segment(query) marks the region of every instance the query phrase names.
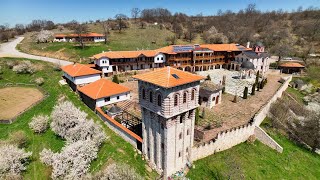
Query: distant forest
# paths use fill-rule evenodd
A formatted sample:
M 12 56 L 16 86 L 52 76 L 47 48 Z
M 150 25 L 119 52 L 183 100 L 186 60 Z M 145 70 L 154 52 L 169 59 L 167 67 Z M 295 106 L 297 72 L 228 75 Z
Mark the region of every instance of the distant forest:
M 110 30 L 121 30 L 126 28 L 130 28 L 130 24 L 134 23 L 144 29 L 151 24 L 157 23 L 160 27 L 173 32 L 174 36 L 168 38 L 174 45 L 177 39 L 183 39 L 190 42 L 198 35 L 207 43 L 238 43 L 244 45 L 248 42 L 255 43 L 260 42 L 265 45 L 270 53 L 280 56 L 296 56 L 304 58 L 311 53 L 320 53 L 320 9 L 312 7 L 305 9 L 301 7 L 290 12 L 284 11 L 280 9 L 278 10 L 263 12 L 257 9 L 255 4 L 249 4 L 246 8 L 236 12 L 229 10 L 224 11 L 219 10 L 217 14 L 212 16 L 204 16 L 201 14 L 194 16 L 189 16 L 183 13 L 173 13 L 166 9 L 162 8 L 144 9 L 132 8 L 130 17 L 123 14 L 116 14 L 113 19 L 89 21 L 81 24 L 96 23 L 102 23 L 105 30 L 107 25 L 106 33 Z M 52 21 L 48 20 L 34 20 L 29 24 L 25 25 L 21 24 L 17 24 L 11 29 L 8 24 L 0 25 L 0 40 L 5 41 L 14 36 L 23 34 L 28 31 L 40 31 L 41 29 L 50 30 L 63 27 L 73 29 L 75 24 L 80 24 L 74 20 L 63 24 L 56 24 Z

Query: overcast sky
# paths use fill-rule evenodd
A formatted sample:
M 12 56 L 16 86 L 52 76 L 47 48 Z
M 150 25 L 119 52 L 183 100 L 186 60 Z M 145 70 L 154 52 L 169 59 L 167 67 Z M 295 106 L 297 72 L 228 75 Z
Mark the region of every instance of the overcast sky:
M 258 9 L 264 11 L 281 9 L 289 11 L 296 9 L 301 6 L 305 9 L 311 6 L 316 7 L 320 7 L 320 0 L 114 0 L 110 1 L 106 0 L 0 0 L 0 24 L 8 23 L 12 26 L 17 23 L 28 24 L 34 19 L 45 19 L 54 21 L 55 23 L 64 22 L 75 20 L 83 22 L 88 20 L 105 19 L 112 18 L 115 14 L 122 13 L 130 16 L 130 12 L 131 8 L 136 7 L 141 9 L 148 8 L 166 8 L 173 12 L 182 12 L 191 15 L 195 15 L 201 13 L 204 15 L 214 15 L 219 9 L 226 10 L 231 10 L 235 12 L 245 8 L 249 3 L 255 3 Z

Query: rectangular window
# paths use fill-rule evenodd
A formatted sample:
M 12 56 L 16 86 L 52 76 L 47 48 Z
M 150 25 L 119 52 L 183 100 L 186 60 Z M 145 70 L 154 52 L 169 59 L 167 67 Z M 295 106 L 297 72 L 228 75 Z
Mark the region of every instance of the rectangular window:
M 121 99 L 119 98 L 121 97 L 117 96 L 117 100 Z
M 109 102 L 110 101 L 110 97 L 106 97 L 108 98 L 105 98 L 105 102 Z

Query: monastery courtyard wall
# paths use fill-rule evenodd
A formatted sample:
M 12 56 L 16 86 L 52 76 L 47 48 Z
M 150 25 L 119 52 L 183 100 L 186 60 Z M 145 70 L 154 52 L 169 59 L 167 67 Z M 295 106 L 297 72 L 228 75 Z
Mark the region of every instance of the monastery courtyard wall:
M 274 95 L 268 100 L 266 104 L 261 107 L 260 109 L 247 124 L 219 132 L 215 139 L 196 145 L 192 148 L 192 160 L 194 161 L 205 157 L 215 153 L 221 151 L 228 149 L 236 145 L 246 141 L 250 136 L 255 134 L 255 131 L 262 143 L 265 143 L 280 152 L 282 151 L 282 147 L 275 142 L 273 142 L 271 138 L 268 138 L 267 134 L 262 133 L 265 132 L 260 128 L 256 130 L 267 115 L 269 111 L 271 104 L 277 100 L 287 88 L 293 76 L 288 76 L 285 81 L 278 89 Z

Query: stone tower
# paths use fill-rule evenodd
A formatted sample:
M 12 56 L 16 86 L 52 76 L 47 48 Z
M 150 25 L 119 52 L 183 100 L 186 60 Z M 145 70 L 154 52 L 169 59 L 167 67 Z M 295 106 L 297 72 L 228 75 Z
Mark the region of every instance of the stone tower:
M 142 152 L 151 165 L 160 172 L 162 172 L 165 178 L 179 170 L 183 169 L 189 161 L 191 163 L 191 155 L 194 137 L 195 110 L 198 106 L 199 88 L 200 80 L 204 79 L 204 77 L 179 70 L 170 67 L 166 67 L 155 71 L 139 75 L 134 76 L 134 78 L 138 79 L 139 93 L 139 101 L 141 106 L 142 118 L 142 138 L 143 136 Z

